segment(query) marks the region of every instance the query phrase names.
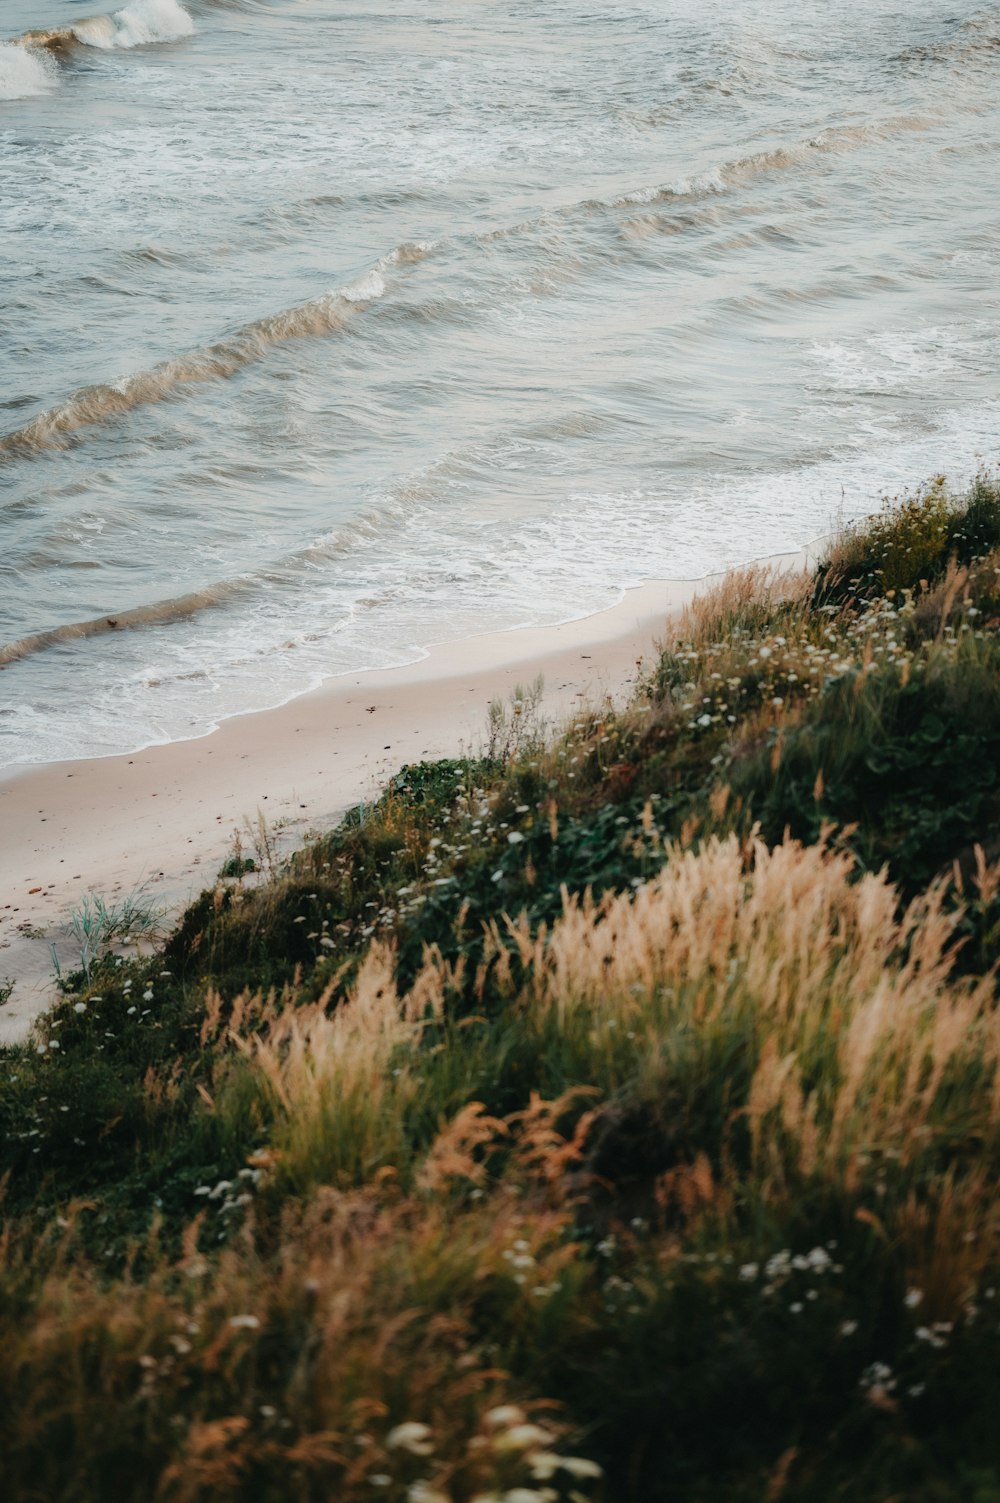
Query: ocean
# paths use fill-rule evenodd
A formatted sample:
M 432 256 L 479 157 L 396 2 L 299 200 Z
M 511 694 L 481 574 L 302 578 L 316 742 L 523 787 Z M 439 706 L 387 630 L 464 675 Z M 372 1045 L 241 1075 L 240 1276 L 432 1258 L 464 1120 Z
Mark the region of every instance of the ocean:
M 593 613 L 644 579 L 686 578 L 797 546 L 939 472 L 958 485 L 998 459 L 1000 311 L 1000 7 L 952 0 L 725 0 L 544 0 L 137 0 L 98 16 L 91 0 L 2 0 L 0 44 L 0 767 L 109 754 L 203 734 L 229 716 L 283 702 L 336 674 L 416 660 L 433 642 Z

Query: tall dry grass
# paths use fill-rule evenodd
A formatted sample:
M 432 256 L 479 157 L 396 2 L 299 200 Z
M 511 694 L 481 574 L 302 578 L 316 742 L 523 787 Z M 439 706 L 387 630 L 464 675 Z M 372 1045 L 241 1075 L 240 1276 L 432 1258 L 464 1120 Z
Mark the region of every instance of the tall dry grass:
M 663 1298 L 699 1247 L 743 1248 L 798 1222 L 811 1194 L 868 1230 L 901 1284 L 920 1290 L 921 1318 L 953 1323 L 997 1260 L 996 1170 L 1000 1164 L 1000 1032 L 993 976 L 965 980 L 952 973 L 956 920 L 936 886 L 903 909 L 883 874 L 853 880 L 849 856 L 824 846 L 745 847 L 735 837 L 668 851 L 664 869 L 631 897 L 571 899 L 548 932 L 511 920 L 494 931 L 477 983 L 507 994 L 506 1015 L 449 1024 L 446 1002 L 457 975 L 431 951 L 413 988 L 397 994 L 390 949 L 376 944 L 346 996 L 295 1009 L 246 998 L 238 1012 L 260 1026 L 234 1029 L 213 1105 L 222 1114 L 252 1091 L 268 1147 L 251 1158 L 254 1191 L 243 1229 L 213 1254 L 194 1219 L 179 1258 L 158 1247 L 155 1231 L 124 1274 L 109 1278 L 80 1249 L 73 1211 L 59 1234 L 9 1228 L 0 1247 L 3 1465 L 9 1497 L 162 1499 L 389 1498 L 395 1503 L 566 1498 L 598 1477 L 562 1392 L 537 1386 L 609 1319 L 610 1288 L 634 1300 Z M 661 1117 L 662 1137 L 649 1161 L 637 1272 L 606 1280 L 600 1261 L 636 1239 L 608 1181 L 608 1138 L 635 1111 Z M 482 1103 L 492 1074 L 502 1074 L 513 1031 L 536 1086 L 524 1107 L 500 1118 Z M 585 1228 L 604 1195 L 598 1254 Z M 772 1295 L 790 1265 L 785 1251 L 770 1274 Z M 437 1115 L 436 1131 L 422 1138 L 415 1125 Z M 978 881 L 996 884 L 997 872 L 982 865 Z
M 538 1035 L 579 1079 L 654 1107 L 659 1100 L 716 1101 L 725 1124 L 714 1143 L 703 1133 L 722 1193 L 781 1209 L 814 1180 L 837 1197 L 876 1197 L 879 1222 L 903 1250 L 909 1277 L 923 1287 L 933 1282 L 953 1312 L 980 1269 L 996 1256 L 998 1223 L 991 1176 L 1000 1144 L 1000 1030 L 994 974 L 972 979 L 953 976 L 958 913 L 945 903 L 941 883 L 904 907 L 885 874 L 855 877 L 850 856 L 824 846 L 742 844 L 712 838 L 699 850 L 672 848 L 661 874 L 636 892 L 603 901 L 572 899 L 551 933 L 532 933 L 516 922 L 506 925 L 527 980 L 514 982 L 509 950 L 495 929 L 490 962 L 512 994 L 523 1032 Z M 950 1243 L 947 1293 L 940 1267 L 930 1281 L 928 1260 L 940 1264 L 940 1238 Z M 982 864 L 975 882 L 984 891 L 994 890 L 998 873 Z M 738 1141 L 748 1135 L 748 1153 L 740 1157 Z

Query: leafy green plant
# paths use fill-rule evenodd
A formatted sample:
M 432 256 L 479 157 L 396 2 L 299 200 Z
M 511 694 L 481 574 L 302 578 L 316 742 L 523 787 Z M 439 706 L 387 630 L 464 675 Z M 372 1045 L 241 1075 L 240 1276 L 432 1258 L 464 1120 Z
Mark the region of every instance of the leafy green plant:
M 115 946 L 138 937 L 153 938 L 157 934 L 163 911 L 151 902 L 140 885 L 125 897 L 109 904 L 101 894 L 87 893 L 65 926 L 65 934 L 80 946 L 80 967 L 85 977 L 89 977 L 96 961 Z

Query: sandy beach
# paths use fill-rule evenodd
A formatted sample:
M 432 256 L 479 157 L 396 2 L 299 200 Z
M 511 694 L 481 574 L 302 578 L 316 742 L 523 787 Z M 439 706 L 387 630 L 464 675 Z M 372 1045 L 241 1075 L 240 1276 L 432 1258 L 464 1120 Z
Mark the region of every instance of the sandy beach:
M 0 774 L 0 983 L 14 981 L 13 993 L 0 1013 L 0 1042 L 21 1039 L 54 996 L 53 944 L 65 972 L 79 966 L 79 949 L 64 934 L 65 923 L 86 893 L 99 894 L 110 903 L 139 889 L 170 921 L 204 888 L 212 885 L 238 834 L 250 851 L 246 825 L 263 815 L 281 851 L 291 850 L 313 831 L 327 829 L 352 805 L 373 796 L 403 763 L 478 751 L 483 741 L 488 704 L 541 673 L 545 680 L 541 717 L 558 722 L 574 709 L 625 695 L 684 605 L 712 580 L 649 583 L 631 590 L 611 609 L 560 626 L 502 632 L 437 646 L 421 661 L 400 668 L 342 676 L 278 708 L 229 719 L 207 737 L 148 748 L 130 755 L 52 764 Z M 778 556 L 768 561 L 790 570 L 808 561 L 806 552 Z

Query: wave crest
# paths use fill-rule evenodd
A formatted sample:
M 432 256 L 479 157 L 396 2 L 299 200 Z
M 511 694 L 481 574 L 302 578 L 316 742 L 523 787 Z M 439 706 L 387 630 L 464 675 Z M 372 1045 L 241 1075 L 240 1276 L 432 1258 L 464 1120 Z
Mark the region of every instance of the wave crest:
M 65 27 L 31 30 L 23 34 L 14 45 L 30 50 L 35 57 L 41 49 L 57 57 L 67 56 L 78 44 L 104 50 L 133 48 L 138 46 L 178 40 L 194 33 L 194 20 L 177 0 L 129 0 L 128 4 L 113 13 L 86 18 Z
M 0 671 L 23 659 L 44 651 L 49 648 L 121 631 L 143 627 L 168 625 L 183 621 L 225 603 L 227 599 L 243 592 L 246 587 L 238 580 L 210 587 L 179 597 L 37 632 L 6 644 L 0 643 Z
M 85 19 L 71 28 L 76 39 L 85 45 L 104 49 L 131 48 L 152 43 L 176 40 L 192 34 L 195 28 L 191 15 L 175 0 L 130 0 L 129 4 L 111 15 Z
M 241 369 L 262 359 L 271 347 L 298 338 L 322 336 L 336 331 L 354 314 L 384 295 L 386 288 L 383 272 L 397 263 L 395 250 L 357 281 L 312 300 L 249 323 L 229 339 L 164 362 L 152 368 L 111 383 L 102 383 L 80 389 L 64 402 L 43 413 L 19 429 L 0 437 L 0 461 L 5 455 L 15 457 L 58 446 L 60 437 L 83 427 L 100 424 L 136 408 L 164 399 L 175 389 L 198 382 L 232 377 Z M 411 253 L 414 247 L 400 247 Z
M 609 201 L 593 201 L 592 206 L 597 209 L 652 205 L 681 198 L 696 198 L 720 193 L 756 177 L 799 167 L 818 154 L 846 154 L 871 143 L 890 140 L 903 133 L 925 131 L 933 124 L 932 116 L 900 115 L 858 126 L 831 127 L 810 138 L 723 161 L 716 167 L 690 178 L 682 178 L 665 185 L 651 185 L 632 190 Z

